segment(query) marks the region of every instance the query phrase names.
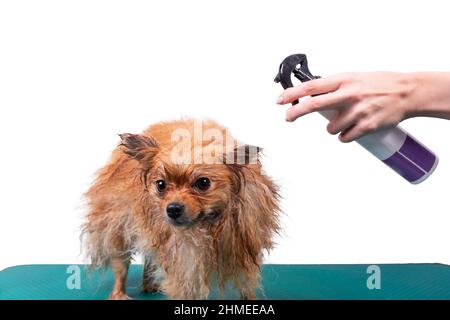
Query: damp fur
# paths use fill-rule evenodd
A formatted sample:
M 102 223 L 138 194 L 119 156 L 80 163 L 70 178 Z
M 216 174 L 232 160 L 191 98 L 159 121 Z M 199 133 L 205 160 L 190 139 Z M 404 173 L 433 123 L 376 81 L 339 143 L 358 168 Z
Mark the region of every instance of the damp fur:
M 176 121 L 157 123 L 138 135 L 123 134 L 117 147 L 106 165 L 99 170 L 92 185 L 85 194 L 88 211 L 82 229 L 83 249 L 93 267 L 113 267 L 115 282 L 110 299 L 126 299 L 125 286 L 128 265 L 134 255 L 141 254 L 145 257 L 143 287 L 147 291 L 161 291 L 173 299 L 208 299 L 213 282 L 222 292 L 228 282 L 239 290 L 242 299 L 256 299 L 255 291 L 260 285 L 260 270 L 264 251 L 268 251 L 274 247 L 273 237 L 279 232 L 279 204 L 278 186 L 264 173 L 259 159 L 260 155 L 259 148 L 255 161 L 246 163 L 228 163 L 222 160 L 244 145 L 236 141 L 230 146 L 223 141 L 211 139 L 201 141 L 200 145 L 192 143 L 190 153 L 210 151 L 211 146 L 222 144 L 223 153 L 214 155 L 222 161 L 212 163 L 174 164 L 170 156 L 175 144 L 172 134 L 176 129 L 182 129 L 194 135 L 196 119 L 184 119 Z M 187 224 L 178 226 L 169 222 L 166 213 L 166 204 L 176 200 L 186 205 Z M 210 120 L 202 120 L 201 125 L 203 132 L 212 129 L 231 139 L 227 129 Z M 193 189 L 192 185 L 199 176 L 206 177 L 211 181 L 211 188 L 203 193 Z M 159 193 L 154 183 L 159 179 L 166 179 L 169 186 L 164 194 Z

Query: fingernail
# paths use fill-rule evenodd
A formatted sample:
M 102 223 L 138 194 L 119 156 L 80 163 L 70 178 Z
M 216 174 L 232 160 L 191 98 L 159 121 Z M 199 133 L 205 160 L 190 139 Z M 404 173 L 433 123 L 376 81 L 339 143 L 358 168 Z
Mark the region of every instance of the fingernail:
M 276 102 L 277 104 L 281 104 L 283 101 L 283 96 L 281 95 L 277 98 Z
M 340 141 L 340 142 L 344 143 L 348 142 L 344 139 L 346 138 L 341 134 L 342 135 L 338 135 L 340 136 L 338 137 Z

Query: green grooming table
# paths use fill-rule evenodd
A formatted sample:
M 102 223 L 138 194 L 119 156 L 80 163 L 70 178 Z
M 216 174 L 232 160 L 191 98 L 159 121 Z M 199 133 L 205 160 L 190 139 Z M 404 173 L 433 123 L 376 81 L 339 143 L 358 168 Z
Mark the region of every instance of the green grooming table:
M 380 278 L 381 288 L 369 290 L 367 286 L 367 279 L 371 275 L 367 273 L 367 265 L 280 265 L 270 264 L 262 266 L 263 282 L 263 289 L 258 292 L 258 299 L 403 299 L 450 299 L 450 266 L 439 264 L 380 264 Z M 110 270 L 102 272 L 89 270 L 85 265 L 22 265 L 8 268 L 0 272 L 0 299 L 15 299 L 34 300 L 38 299 L 65 300 L 89 300 L 106 299 L 112 287 L 113 277 Z M 142 271 L 142 265 L 131 265 L 127 285 L 127 293 L 135 299 L 152 300 L 167 299 L 162 293 L 142 293 L 141 289 Z M 238 299 L 238 293 L 228 289 L 224 298 L 229 299 Z M 79 283 L 72 276 L 79 272 Z M 218 298 L 217 293 L 213 291 L 210 298 Z

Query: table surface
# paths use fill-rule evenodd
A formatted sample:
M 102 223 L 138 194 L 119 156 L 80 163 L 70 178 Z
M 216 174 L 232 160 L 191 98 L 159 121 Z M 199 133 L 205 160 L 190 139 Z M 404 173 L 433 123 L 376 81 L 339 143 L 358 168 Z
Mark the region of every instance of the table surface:
M 258 299 L 403 299 L 450 299 L 450 266 L 439 264 L 379 264 L 381 289 L 368 289 L 367 282 L 371 274 L 367 272 L 368 265 L 285 265 L 267 264 L 262 267 L 262 289 L 257 292 Z M 86 265 L 23 265 L 8 268 L 0 272 L 0 299 L 49 299 L 54 300 L 65 299 L 87 300 L 106 299 L 112 287 L 113 277 L 110 270 L 102 271 L 90 271 Z M 135 299 L 153 300 L 166 299 L 162 293 L 143 293 L 141 289 L 142 265 L 131 265 L 127 285 L 127 293 Z M 226 291 L 225 299 L 236 299 L 240 296 L 232 289 Z M 211 298 L 219 298 L 217 291 L 213 290 Z

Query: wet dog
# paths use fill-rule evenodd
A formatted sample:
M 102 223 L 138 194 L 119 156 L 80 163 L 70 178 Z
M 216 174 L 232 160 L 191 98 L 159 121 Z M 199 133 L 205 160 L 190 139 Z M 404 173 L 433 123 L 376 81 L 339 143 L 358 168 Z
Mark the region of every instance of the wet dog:
M 278 218 L 279 214 L 277 186 L 262 170 L 259 148 L 242 144 L 233 139 L 225 128 L 213 121 L 202 121 L 189 119 L 154 124 L 141 134 L 122 134 L 120 143 L 113 152 L 110 160 L 98 173 L 94 182 L 85 195 L 89 211 L 83 229 L 83 241 L 85 249 L 94 266 L 111 266 L 116 280 L 109 299 L 128 299 L 125 289 L 128 267 L 133 255 L 139 253 L 145 255 L 143 289 L 148 292 L 161 291 L 173 299 L 207 299 L 213 282 L 221 289 L 229 282 L 239 290 L 242 299 L 256 299 L 255 291 L 260 285 L 260 268 L 264 251 L 273 248 L 273 237 L 279 230 Z

